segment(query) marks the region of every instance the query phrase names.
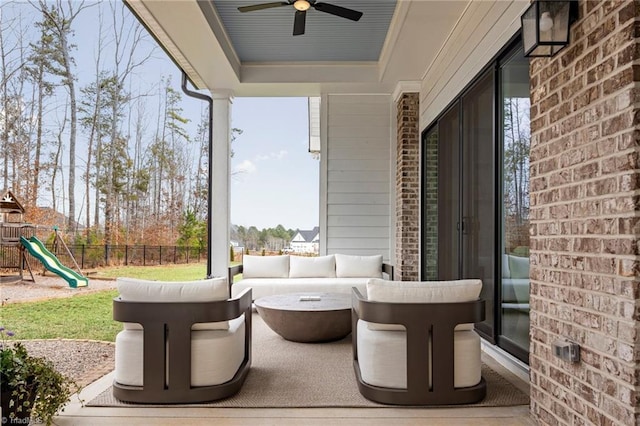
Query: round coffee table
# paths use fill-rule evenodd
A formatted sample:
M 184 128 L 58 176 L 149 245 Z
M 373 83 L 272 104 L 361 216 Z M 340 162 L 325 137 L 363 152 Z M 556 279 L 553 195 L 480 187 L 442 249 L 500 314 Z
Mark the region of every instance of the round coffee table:
M 287 340 L 298 342 L 324 342 L 342 339 L 351 333 L 351 298 L 349 294 L 329 293 L 295 293 L 263 297 L 256 300 L 255 305 L 260 316 L 272 330 Z

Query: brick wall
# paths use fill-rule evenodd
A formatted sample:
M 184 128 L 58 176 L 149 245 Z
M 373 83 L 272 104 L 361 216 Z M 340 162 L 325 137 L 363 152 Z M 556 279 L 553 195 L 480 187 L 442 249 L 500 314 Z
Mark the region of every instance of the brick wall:
M 422 232 L 423 244 L 422 269 L 424 273 L 423 279 L 428 280 L 438 280 L 438 264 L 438 136 L 437 127 L 426 136 L 423 145 L 423 168 L 422 172 L 424 181 L 422 182 L 423 188 L 423 213 Z
M 420 190 L 419 107 L 419 93 L 403 93 L 397 101 L 397 152 L 396 175 L 396 227 L 395 280 L 408 280 L 419 280 L 419 258 Z
M 639 143 L 640 92 L 637 87 L 640 80 L 638 30 L 639 5 L 630 0 L 606 1 L 580 0 L 580 20 L 572 25 L 571 45 L 554 57 L 531 60 L 531 280 L 531 411 L 541 424 L 639 425 L 638 390 L 640 373 L 639 284 L 640 219 L 638 215 L 640 194 Z M 578 364 L 569 364 L 553 356 L 550 344 L 555 340 L 564 337 L 580 343 L 582 359 Z

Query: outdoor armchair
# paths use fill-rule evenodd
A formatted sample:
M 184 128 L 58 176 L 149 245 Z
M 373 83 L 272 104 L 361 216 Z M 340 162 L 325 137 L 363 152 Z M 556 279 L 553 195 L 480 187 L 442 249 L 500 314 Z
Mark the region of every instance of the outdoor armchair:
M 485 302 L 478 299 L 482 285 L 481 280 L 470 280 L 427 282 L 408 282 L 371 279 L 367 285 L 367 299 L 355 287 L 352 292 L 352 329 L 354 370 L 361 394 L 372 401 L 389 404 L 406 405 L 443 405 L 472 403 L 482 400 L 486 394 L 486 382 L 481 376 L 481 359 L 480 338 L 473 330 L 473 324 L 485 319 Z
M 189 403 L 211 401 L 231 396 L 239 391 L 249 371 L 251 360 L 251 289 L 232 299 L 228 299 L 228 285 L 225 277 L 189 282 L 161 282 L 122 278 L 117 279 L 120 296 L 113 301 L 113 318 L 124 323 L 124 329 L 116 336 L 115 377 L 112 394 L 119 400 L 142 403 Z

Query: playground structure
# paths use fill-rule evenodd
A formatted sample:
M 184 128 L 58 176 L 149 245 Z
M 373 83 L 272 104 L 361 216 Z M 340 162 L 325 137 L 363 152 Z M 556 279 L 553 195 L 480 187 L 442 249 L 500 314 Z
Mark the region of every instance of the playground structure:
M 88 279 L 79 273 L 61 264 L 57 257 L 51 253 L 37 237 L 33 236 L 28 240 L 24 237 L 21 237 L 21 243 L 31 255 L 40 261 L 44 265 L 46 269 L 58 275 L 67 281 L 72 288 L 83 287 L 88 285 Z M 55 228 L 56 238 L 60 238 L 57 232 Z
M 32 224 L 25 223 L 23 219 L 25 210 L 11 191 L 7 191 L 0 200 L 0 267 L 3 271 L 0 276 L 0 282 L 13 282 L 24 281 L 23 270 L 27 268 L 31 277 L 31 281 L 36 282 L 28 258 L 32 256 L 41 262 L 45 268 L 66 280 L 71 288 L 88 286 L 88 279 L 81 274 L 75 259 L 59 234 L 56 226 L 52 227 L 55 234 L 53 247 L 57 249 L 59 242 L 66 250 L 78 271 L 77 272 L 63 265 L 53 253 L 46 249 L 44 245 L 36 236 L 36 230 L 43 228 Z M 4 271 L 13 269 L 18 269 L 18 275 L 8 275 Z

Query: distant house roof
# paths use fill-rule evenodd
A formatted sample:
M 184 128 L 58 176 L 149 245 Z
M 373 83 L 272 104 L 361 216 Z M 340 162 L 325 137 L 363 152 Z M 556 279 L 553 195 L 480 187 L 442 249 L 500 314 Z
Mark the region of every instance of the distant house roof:
M 298 230 L 297 232 L 302 238 L 305 242 L 312 242 L 319 234 L 319 227 L 315 226 L 312 230 Z

